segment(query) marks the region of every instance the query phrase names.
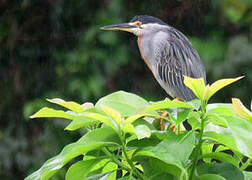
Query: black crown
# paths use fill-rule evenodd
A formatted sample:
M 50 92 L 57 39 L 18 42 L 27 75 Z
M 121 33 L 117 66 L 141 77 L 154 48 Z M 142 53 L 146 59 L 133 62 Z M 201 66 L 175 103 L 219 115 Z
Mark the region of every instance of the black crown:
M 142 24 L 155 23 L 163 25 L 168 25 L 161 20 L 155 17 L 147 15 L 137 15 L 139 16 L 135 16 L 130 22 L 140 21 Z

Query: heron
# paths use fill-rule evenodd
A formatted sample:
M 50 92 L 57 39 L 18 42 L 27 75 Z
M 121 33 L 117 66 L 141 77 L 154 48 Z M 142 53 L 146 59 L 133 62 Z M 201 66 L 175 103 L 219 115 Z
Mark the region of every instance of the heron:
M 155 78 L 161 86 L 171 97 L 184 101 L 190 101 L 197 98 L 193 92 L 189 88 L 185 86 L 184 81 L 184 75 L 193 78 L 203 78 L 206 84 L 206 73 L 205 68 L 202 62 L 198 53 L 193 46 L 186 36 L 181 32 L 175 28 L 167 24 L 161 20 L 155 17 L 147 15 L 138 15 L 133 18 L 130 22 L 126 23 L 103 26 L 101 29 L 106 30 L 113 30 L 126 31 L 132 33 L 137 36 L 137 42 L 140 53 L 142 58 L 149 68 L 153 74 Z

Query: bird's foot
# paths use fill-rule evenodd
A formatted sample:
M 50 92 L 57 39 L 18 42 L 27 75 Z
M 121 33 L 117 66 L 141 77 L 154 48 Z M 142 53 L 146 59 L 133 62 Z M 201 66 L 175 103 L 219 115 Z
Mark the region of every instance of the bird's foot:
M 164 127 L 166 126 L 164 125 L 164 118 L 166 118 L 167 116 L 169 116 L 168 112 L 167 111 L 158 110 L 157 112 L 159 113 L 162 114 L 162 117 L 157 117 L 157 118 L 155 118 L 156 120 L 160 120 L 160 129 L 161 131 L 164 131 Z M 167 129 L 170 129 L 174 133 L 176 132 L 177 128 L 175 124 L 170 124 Z M 179 132 L 179 134 L 183 134 L 185 132 L 181 131 Z M 164 117 L 163 119 L 162 117 Z

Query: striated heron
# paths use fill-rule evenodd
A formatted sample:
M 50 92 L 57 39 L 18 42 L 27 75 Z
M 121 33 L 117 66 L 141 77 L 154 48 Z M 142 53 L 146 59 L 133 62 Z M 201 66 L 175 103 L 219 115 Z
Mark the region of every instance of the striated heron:
M 186 87 L 183 81 L 184 79 L 183 75 L 195 78 L 203 78 L 206 84 L 206 76 L 205 69 L 196 50 L 194 48 L 190 42 L 185 36 L 185 35 L 178 30 L 165 23 L 159 19 L 151 16 L 143 15 L 136 16 L 128 23 L 118 24 L 101 27 L 101 29 L 106 30 L 117 30 L 126 31 L 132 33 L 138 37 L 137 41 L 141 56 L 153 74 L 156 79 L 162 87 L 171 97 L 186 101 L 189 101 L 196 98 L 194 94 L 190 89 Z

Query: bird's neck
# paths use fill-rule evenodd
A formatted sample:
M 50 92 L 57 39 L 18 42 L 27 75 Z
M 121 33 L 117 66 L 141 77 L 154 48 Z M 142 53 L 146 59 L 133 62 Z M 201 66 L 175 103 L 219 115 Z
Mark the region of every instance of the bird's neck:
M 150 62 L 146 56 L 143 54 L 145 54 L 142 47 L 143 47 L 142 42 L 142 36 L 138 36 L 138 37 L 137 41 L 140 53 L 142 58 L 147 65 L 150 70 L 152 71 L 152 68 Z

